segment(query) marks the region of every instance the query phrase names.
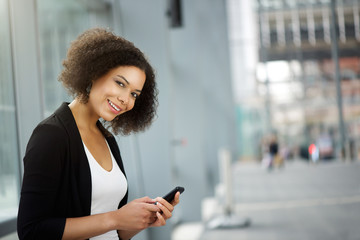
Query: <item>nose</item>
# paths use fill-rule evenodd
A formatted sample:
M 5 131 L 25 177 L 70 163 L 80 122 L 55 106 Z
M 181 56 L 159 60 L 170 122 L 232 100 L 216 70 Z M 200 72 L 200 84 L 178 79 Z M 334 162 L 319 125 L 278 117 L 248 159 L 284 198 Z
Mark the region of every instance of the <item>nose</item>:
M 123 105 L 127 105 L 129 100 L 129 98 L 128 97 L 123 95 L 124 96 L 119 96 L 117 97 L 118 101 L 120 101 Z

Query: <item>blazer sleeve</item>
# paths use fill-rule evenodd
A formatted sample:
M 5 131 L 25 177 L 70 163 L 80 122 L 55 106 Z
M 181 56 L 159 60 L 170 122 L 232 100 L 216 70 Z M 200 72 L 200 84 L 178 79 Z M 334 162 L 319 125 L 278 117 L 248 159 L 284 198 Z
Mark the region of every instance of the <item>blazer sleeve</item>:
M 18 220 L 18 235 L 20 240 L 25 239 L 34 239 L 38 240 L 45 239 L 53 239 L 51 240 L 61 239 L 64 231 L 66 219 L 65 217 L 55 217 L 59 216 L 55 211 L 56 200 L 59 193 L 59 187 L 61 183 L 61 179 L 63 168 L 63 163 L 67 156 L 67 150 L 68 138 L 65 130 L 60 127 L 53 124 L 40 124 L 34 131 L 28 143 L 24 159 L 24 174 L 19 205 Z

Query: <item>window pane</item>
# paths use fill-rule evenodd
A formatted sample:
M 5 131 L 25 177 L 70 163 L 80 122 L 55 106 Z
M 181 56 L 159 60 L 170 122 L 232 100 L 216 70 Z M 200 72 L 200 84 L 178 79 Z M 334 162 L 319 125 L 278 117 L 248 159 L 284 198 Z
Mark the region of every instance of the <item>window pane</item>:
M 61 62 L 65 58 L 67 49 L 71 41 L 75 39 L 78 35 L 86 29 L 92 26 L 102 26 L 111 27 L 112 16 L 110 7 L 101 1 L 97 3 L 93 1 L 81 1 L 65 0 L 61 1 L 55 0 L 37 0 L 39 33 L 41 72 L 41 76 L 43 84 L 45 107 L 45 116 L 47 116 L 55 110 L 59 106 L 61 102 L 71 99 L 61 85 L 57 80 L 62 68 Z
M 16 216 L 18 203 L 19 181 L 19 165 L 18 146 L 16 125 L 14 93 L 13 85 L 11 49 L 8 8 L 8 0 L 0 0 L 0 37 L 1 41 L 0 48 L 0 127 L 0 206 L 0 223 Z

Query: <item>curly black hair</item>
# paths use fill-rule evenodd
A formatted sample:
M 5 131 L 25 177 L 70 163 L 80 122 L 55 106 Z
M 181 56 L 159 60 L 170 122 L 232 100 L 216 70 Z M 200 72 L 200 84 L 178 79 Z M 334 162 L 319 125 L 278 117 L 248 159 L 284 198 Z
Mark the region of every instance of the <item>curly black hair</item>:
M 123 38 L 116 35 L 109 30 L 102 28 L 92 28 L 79 35 L 71 44 L 68 50 L 66 58 L 63 62 L 63 69 L 59 77 L 59 80 L 73 97 L 78 97 L 85 104 L 89 98 L 89 91 L 91 90 L 92 82 L 97 80 L 106 74 L 111 70 L 120 66 L 133 66 L 137 67 L 145 72 L 146 78 L 141 95 L 136 99 L 135 104 L 132 110 L 118 116 L 110 122 L 106 123 L 107 128 L 111 127 L 113 133 L 127 135 L 133 132 L 143 131 L 149 126 L 156 115 L 156 109 L 158 104 L 157 97 L 158 91 L 156 86 L 154 70 L 142 52 L 131 42 Z

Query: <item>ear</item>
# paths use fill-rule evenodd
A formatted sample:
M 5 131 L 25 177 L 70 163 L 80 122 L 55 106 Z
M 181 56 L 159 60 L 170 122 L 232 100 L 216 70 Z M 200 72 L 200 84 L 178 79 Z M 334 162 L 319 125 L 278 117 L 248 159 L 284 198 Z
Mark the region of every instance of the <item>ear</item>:
M 94 81 L 93 81 L 87 86 L 86 91 L 87 95 L 89 95 Z

